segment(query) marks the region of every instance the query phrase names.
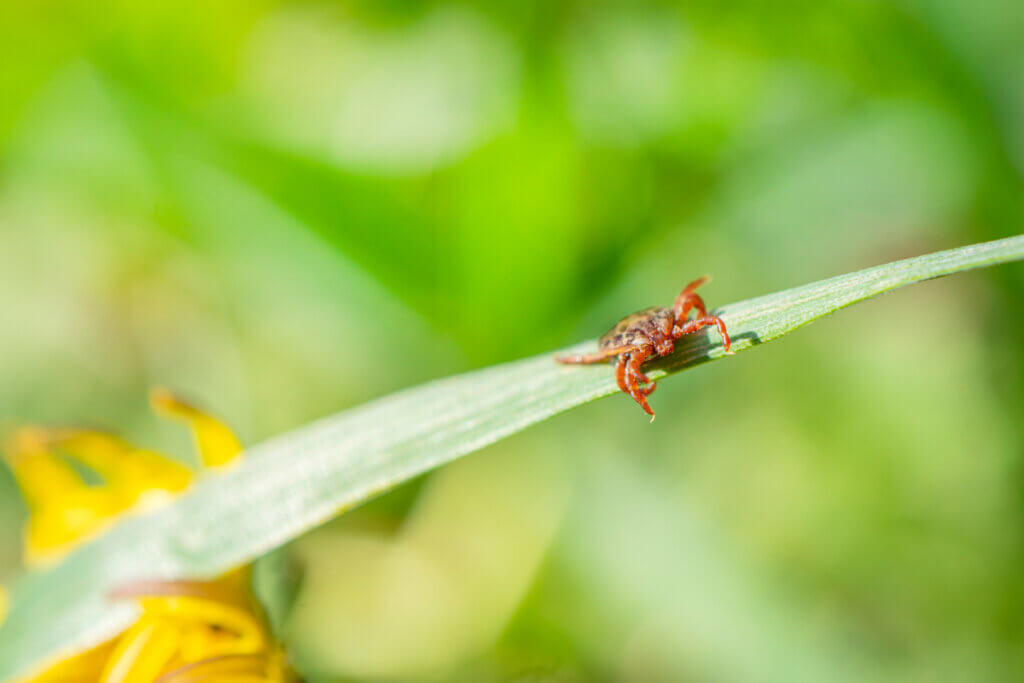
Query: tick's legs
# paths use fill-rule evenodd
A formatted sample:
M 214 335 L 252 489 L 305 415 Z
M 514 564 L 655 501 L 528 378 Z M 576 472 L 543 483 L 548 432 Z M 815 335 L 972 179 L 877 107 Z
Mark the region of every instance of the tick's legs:
M 687 285 L 679 294 L 673 306 L 673 313 L 676 324 L 681 324 L 686 321 L 687 316 L 690 310 L 694 308 L 698 311 L 698 318 L 707 317 L 706 307 L 701 297 L 695 293 L 695 289 L 710 280 L 708 276 L 703 276 Z
M 651 379 L 640 371 L 636 371 L 635 376 L 639 384 L 645 384 L 649 386 L 639 388 L 645 396 L 648 396 L 654 392 L 657 386 L 657 382 Z
M 649 391 L 642 390 L 638 385 L 638 381 L 645 376 L 640 369 L 641 364 L 645 361 L 650 354 L 650 350 L 647 348 L 634 351 L 629 354 L 629 358 L 626 364 L 626 385 L 629 394 L 641 407 L 647 414 L 651 415 L 652 423 L 656 414 L 650 407 L 647 401 L 647 395 L 654 390 L 648 387 Z
M 564 356 L 558 356 L 554 359 L 559 363 L 568 364 L 590 364 L 602 362 L 615 355 L 620 353 L 625 349 L 619 348 L 614 349 L 606 349 L 592 353 L 580 354 L 575 354 Z
M 623 353 L 620 356 L 615 369 L 616 378 L 619 389 L 623 392 L 632 395 L 627 382 L 626 370 L 629 357 L 629 353 Z M 650 385 L 639 389 L 644 396 L 650 395 L 656 388 L 656 382 L 651 381 L 647 376 L 641 373 L 636 378 L 638 381 L 646 384 Z
M 723 348 L 726 353 L 730 353 L 731 342 L 724 323 L 721 318 L 714 316 L 707 316 L 684 322 L 682 325 L 676 325 L 673 329 L 673 336 L 677 339 L 685 335 L 693 333 L 704 327 L 713 326 L 717 327 L 718 331 L 722 338 Z
M 625 374 L 626 366 L 629 354 L 624 353 L 620 355 L 615 369 L 617 383 L 620 390 L 625 393 L 630 393 L 627 387 Z

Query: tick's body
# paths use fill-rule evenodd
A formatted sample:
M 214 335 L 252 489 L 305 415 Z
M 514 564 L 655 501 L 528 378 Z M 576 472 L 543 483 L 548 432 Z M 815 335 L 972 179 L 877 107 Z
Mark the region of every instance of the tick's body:
M 675 341 L 704 327 L 716 326 L 722 338 L 724 350 L 729 353 L 731 343 L 724 323 L 718 316 L 708 316 L 703 299 L 693 291 L 708 280 L 706 276 L 687 285 L 678 296 L 672 308 L 652 307 L 625 317 L 599 339 L 597 353 L 557 357 L 557 362 L 581 364 L 602 362 L 617 355 L 616 376 L 619 388 L 630 395 L 654 420 L 655 414 L 646 399 L 656 388 L 656 383 L 652 381 L 640 370 L 640 366 L 649 359 L 668 355 L 673 352 Z M 699 316 L 687 321 L 688 313 L 695 308 Z M 641 389 L 640 382 L 647 385 Z

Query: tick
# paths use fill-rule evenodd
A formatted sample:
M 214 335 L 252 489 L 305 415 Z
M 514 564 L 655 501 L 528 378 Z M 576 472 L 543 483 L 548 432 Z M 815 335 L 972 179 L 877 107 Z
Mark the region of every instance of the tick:
M 624 392 L 629 394 L 654 421 L 655 415 L 646 398 L 656 389 L 656 382 L 649 379 L 641 370 L 641 365 L 651 359 L 666 356 L 674 351 L 674 342 L 705 327 L 716 326 L 722 339 L 724 351 L 730 353 L 731 342 L 724 323 L 720 317 L 708 315 L 704 301 L 694 290 L 709 280 L 709 276 L 703 276 L 687 285 L 679 294 L 672 308 L 652 307 L 627 316 L 621 320 L 599 339 L 597 352 L 556 357 L 557 362 L 568 364 L 589 364 L 603 362 L 614 356 L 618 356 L 615 370 L 618 387 Z M 698 317 L 687 319 L 691 310 L 696 310 Z

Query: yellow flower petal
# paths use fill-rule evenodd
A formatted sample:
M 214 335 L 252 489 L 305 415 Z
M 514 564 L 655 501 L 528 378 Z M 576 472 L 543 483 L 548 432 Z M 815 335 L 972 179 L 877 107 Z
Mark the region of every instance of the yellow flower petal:
M 182 465 L 152 452 L 140 450 L 109 434 L 85 430 L 26 427 L 17 431 L 8 443 L 5 454 L 28 505 L 30 514 L 25 535 L 25 562 L 30 565 L 38 565 L 57 559 L 73 546 L 93 537 L 120 515 L 154 492 L 179 492 L 188 485 L 192 477 L 191 471 Z M 79 462 L 103 480 L 98 485 L 89 485 L 69 463 L 70 459 Z
M 207 466 L 218 466 L 226 464 L 235 458 L 242 450 L 241 444 L 230 429 L 225 424 L 190 405 L 163 388 L 155 388 L 150 393 L 150 404 L 158 415 L 187 422 L 191 427 L 202 462 Z
M 188 468 L 170 459 L 150 451 L 139 449 L 112 435 L 99 432 L 82 430 L 62 432 L 52 443 L 55 448 L 84 464 L 101 476 L 104 481 L 104 487 L 124 497 L 132 504 L 146 491 L 158 490 L 172 492 L 182 491 L 191 482 L 192 474 Z
M 51 451 L 50 430 L 34 427 L 25 427 L 16 431 L 7 444 L 5 450 L 6 459 L 13 470 L 30 511 L 43 507 L 57 499 L 62 498 L 67 492 L 81 489 L 87 487 L 77 473 L 65 462 L 56 457 Z
M 5 456 L 23 493 L 30 513 L 24 539 L 26 564 L 34 565 L 49 561 L 62 554 L 72 545 L 94 535 L 111 519 L 131 505 L 120 495 L 103 487 L 87 485 L 68 463 L 52 452 L 49 431 L 30 427 L 17 431 L 5 450 Z
M 105 665 L 114 649 L 115 641 L 111 640 L 86 651 L 61 660 L 43 671 L 28 679 L 23 679 L 20 683 L 62 683 L 94 681 L 98 681 Z
M 109 659 L 99 680 L 100 683 L 151 683 L 164 671 L 175 656 L 179 643 L 179 634 L 175 624 L 146 613 L 142 618 L 119 638 L 116 646 Z

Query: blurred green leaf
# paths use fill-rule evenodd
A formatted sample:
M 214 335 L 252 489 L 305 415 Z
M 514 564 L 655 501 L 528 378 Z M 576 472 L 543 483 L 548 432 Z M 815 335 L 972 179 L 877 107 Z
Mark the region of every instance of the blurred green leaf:
M 60 656 L 99 642 L 126 627 L 137 616 L 133 605 L 111 603 L 106 596 L 118 585 L 131 580 L 215 576 L 255 558 L 340 513 L 411 478 L 485 446 L 565 410 L 617 392 L 610 366 L 570 367 L 555 364 L 550 354 L 543 355 L 434 382 L 386 397 L 252 447 L 237 467 L 208 477 L 167 507 L 126 519 L 100 538 L 76 551 L 58 566 L 25 575 L 12 588 L 10 613 L 0 631 L 0 678 L 28 672 Z M 781 336 L 834 311 L 898 287 L 974 268 L 1024 259 L 1024 236 L 1019 236 L 900 261 L 727 306 L 718 311 L 730 328 L 737 352 Z M 657 363 L 649 374 L 656 378 L 723 355 L 718 338 L 701 335 L 682 340 L 673 356 Z
M 277 548 L 260 558 L 253 566 L 251 580 L 253 593 L 263 608 L 272 633 L 279 639 L 283 639 L 284 627 L 295 601 L 303 576 L 302 568 L 292 561 L 286 548 Z

